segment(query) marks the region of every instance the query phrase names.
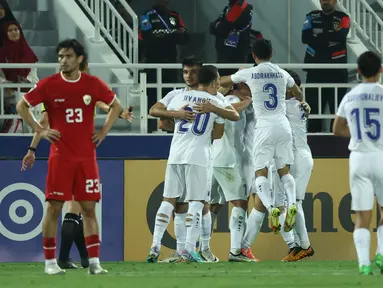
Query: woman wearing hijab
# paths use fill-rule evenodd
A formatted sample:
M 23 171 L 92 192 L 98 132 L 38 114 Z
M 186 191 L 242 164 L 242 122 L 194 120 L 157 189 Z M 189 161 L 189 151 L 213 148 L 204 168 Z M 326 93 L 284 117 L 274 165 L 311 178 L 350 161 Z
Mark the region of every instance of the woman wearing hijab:
M 12 21 L 16 21 L 16 20 L 13 14 L 10 9 L 8 4 L 6 0 L 0 0 L 0 46 L 2 46 L 3 42 L 4 34 L 4 30 L 3 28 L 5 23 Z
M 35 63 L 39 60 L 26 41 L 21 31 L 19 24 L 15 21 L 4 23 L 3 45 L 0 49 L 0 63 Z M 3 73 L 0 73 L 0 83 L 5 83 L 9 82 L 16 83 L 36 83 L 38 80 L 36 70 L 28 68 L 22 69 L 6 68 L 8 69 L 1 69 Z M 4 94 L 4 114 L 16 114 L 15 107 L 17 99 L 15 90 L 7 87 Z M 4 120 L 4 123 L 0 124 L 0 133 L 19 133 L 23 131 L 21 120 L 13 119 Z

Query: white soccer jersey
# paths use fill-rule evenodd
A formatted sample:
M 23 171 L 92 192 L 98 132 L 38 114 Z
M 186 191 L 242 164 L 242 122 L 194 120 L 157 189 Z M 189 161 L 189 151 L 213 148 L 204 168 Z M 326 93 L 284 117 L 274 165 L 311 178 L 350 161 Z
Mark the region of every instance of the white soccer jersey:
M 286 106 L 285 101 L 286 87 L 290 88 L 294 86 L 295 82 L 289 73 L 282 69 L 277 65 L 270 62 L 262 62 L 258 66 L 241 70 L 232 75 L 232 81 L 235 83 L 245 82 L 250 88 L 252 93 L 253 103 L 257 120 L 257 127 L 264 127 L 276 125 L 281 121 L 287 123 L 286 114 Z
M 300 101 L 295 98 L 290 98 L 292 99 L 286 100 L 286 107 L 287 117 L 289 121 L 292 130 L 293 140 L 293 144 L 294 150 L 310 150 L 309 146 L 307 142 L 307 119 L 305 111 L 300 102 Z
M 179 94 L 187 91 L 189 89 L 185 88 L 180 88 L 182 89 L 176 89 L 171 91 L 163 98 L 158 102 L 162 103 L 166 108 L 170 105 L 169 104 L 174 97 Z
M 196 119 L 192 122 L 184 120 L 176 120 L 174 134 L 169 153 L 168 164 L 190 164 L 204 167 L 208 167 L 210 157 L 211 135 L 215 123 L 224 124 L 224 120 L 213 113 L 205 113 L 203 114 L 196 114 Z M 202 91 L 187 91 L 176 95 L 175 95 L 169 104 L 168 110 L 178 110 L 185 105 L 188 104 L 187 109 L 192 110 L 195 105 L 207 101 L 211 101 L 213 105 L 223 108 L 224 104 L 212 95 Z
M 253 158 L 254 135 L 254 132 L 256 124 L 256 120 L 253 106 L 248 106 L 245 111 L 246 119 L 244 133 L 244 138 L 245 152 L 243 156 L 245 158 Z
M 240 115 L 240 121 L 235 121 L 225 120 L 225 129 L 224 134 L 222 138 L 214 141 L 213 148 L 213 157 L 214 161 L 213 166 L 216 167 L 228 167 L 233 168 L 238 161 L 241 161 L 244 150 L 244 138 L 245 116 L 243 111 Z M 238 103 L 241 101 L 237 96 L 230 95 L 225 97 L 227 102 L 231 104 Z
M 346 118 L 349 126 L 351 137 L 349 145 L 349 151 L 366 152 L 374 152 L 383 150 L 383 138 L 381 138 L 381 126 L 383 123 L 383 86 L 377 83 L 361 83 L 344 96 L 339 107 L 337 114 L 339 117 Z

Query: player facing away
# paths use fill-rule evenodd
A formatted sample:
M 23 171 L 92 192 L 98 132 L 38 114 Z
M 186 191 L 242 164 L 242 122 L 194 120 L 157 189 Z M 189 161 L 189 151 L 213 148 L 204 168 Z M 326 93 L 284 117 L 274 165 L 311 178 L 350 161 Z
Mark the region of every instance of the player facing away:
M 244 110 L 252 103 L 251 98 L 247 96 L 248 99 L 244 99 L 242 109 L 237 109 L 241 117 L 239 121 L 233 121 L 225 120 L 225 128 L 224 135 L 221 139 L 214 141 L 213 148 L 213 182 L 211 194 L 212 194 L 211 204 L 223 204 L 228 201 L 233 204 L 229 223 L 231 239 L 231 246 L 229 254 L 229 261 L 234 262 L 251 262 L 252 260 L 241 253 L 241 243 L 245 227 L 248 195 L 244 179 L 244 174 L 242 166 L 242 159 L 245 147 L 244 138 L 244 133 L 246 122 L 246 118 Z M 250 90 L 246 84 L 241 83 L 226 96 L 227 101 L 233 104 L 240 103 L 243 95 L 251 95 Z
M 43 222 L 43 246 L 45 258 L 45 272 L 50 275 L 66 273 L 58 265 L 56 259 L 56 240 L 57 222 L 65 201 L 75 200 L 79 202 L 84 220 L 84 233 L 89 259 L 89 274 L 103 274 L 107 272 L 100 266 L 99 255 L 100 243 L 98 225 L 95 212 L 95 204 L 101 199 L 100 182 L 96 157 L 96 147 L 101 144 L 122 110 L 121 106 L 115 95 L 103 81 L 98 78 L 79 71 L 79 65 L 83 60 L 84 48 L 76 39 L 68 39 L 58 44 L 57 51 L 61 72 L 42 80 L 20 100 L 17 106 L 17 110 L 20 115 L 40 136 L 51 142 L 46 189 L 47 210 Z M 103 102 L 111 107 L 103 128 L 99 132 L 94 132 L 94 111 L 97 100 Z M 29 108 L 43 102 L 49 113 L 49 120 L 50 128 L 44 128 L 34 119 Z
M 381 126 L 383 122 L 383 86 L 378 83 L 382 72 L 381 57 L 369 50 L 358 57 L 358 70 L 364 82 L 355 87 L 343 98 L 339 107 L 333 127 L 333 132 L 336 136 L 351 137 L 349 145 L 350 154 L 349 165 L 350 185 L 352 200 L 352 208 L 356 213 L 355 226 L 353 236 L 358 258 L 360 273 L 364 275 L 372 275 L 372 268 L 370 257 L 371 234 L 369 230 L 372 216 L 375 195 L 381 212 L 383 203 L 383 175 L 381 167 L 383 160 L 383 138 L 381 138 Z M 377 231 L 378 245 L 374 262 L 383 274 L 383 213 L 381 217 Z
M 212 140 L 221 138 L 224 131 L 224 120 L 220 118 L 214 113 L 197 113 L 193 121 L 181 120 L 176 119 L 175 126 L 175 130 L 170 149 L 165 178 L 164 197 L 156 216 L 154 233 L 153 234 L 153 242 L 149 254 L 147 258 L 147 262 L 157 262 L 160 251 L 163 235 L 167 228 L 178 198 L 183 198 L 182 202 L 189 202 L 188 209 L 185 220 L 186 224 L 186 242 L 185 249 L 182 253 L 182 257 L 185 261 L 198 262 L 204 262 L 196 250 L 196 243 L 200 234 L 202 211 L 205 202 L 209 200 L 208 168 L 210 153 L 210 148 Z M 175 95 L 169 104 L 168 110 L 178 111 L 181 109 L 186 109 L 195 113 L 193 109 L 196 104 L 207 101 L 211 101 L 216 105 L 222 107 L 225 105 L 215 98 L 219 84 L 219 77 L 218 70 L 213 66 L 203 66 L 198 72 L 198 83 L 204 87 L 205 91 L 188 91 Z
M 292 134 L 289 122 L 286 117 L 286 113 L 285 94 L 288 87 L 298 100 L 302 100 L 302 92 L 289 74 L 278 66 L 270 62 L 273 51 L 272 46 L 270 41 L 265 39 L 258 39 L 254 42 L 253 49 L 253 57 L 258 66 L 241 70 L 235 74 L 230 76 L 225 76 L 221 78 L 222 85 L 245 82 L 251 89 L 255 114 L 257 118 L 255 129 L 253 153 L 254 158 L 256 198 L 260 199 L 263 205 L 269 212 L 272 224 L 272 229 L 276 232 L 280 231 L 280 226 L 279 217 L 280 213 L 279 209 L 273 206 L 269 182 L 267 178 L 268 174 L 268 167 L 274 158 L 277 169 L 287 195 L 288 203 L 288 207 L 284 229 L 287 232 L 291 230 L 295 224 L 296 208 L 296 197 L 295 182 L 289 171 L 289 165 L 293 164 L 293 150 Z

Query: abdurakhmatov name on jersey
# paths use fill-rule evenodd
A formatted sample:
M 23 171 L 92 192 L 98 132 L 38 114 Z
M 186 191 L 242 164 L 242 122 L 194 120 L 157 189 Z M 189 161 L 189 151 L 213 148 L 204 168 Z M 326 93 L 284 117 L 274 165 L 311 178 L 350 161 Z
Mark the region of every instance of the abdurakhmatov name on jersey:
M 276 72 L 272 73 L 252 73 L 252 79 L 263 79 L 278 78 L 282 78 L 285 76 L 280 72 Z
M 375 101 L 383 101 L 383 95 L 379 94 L 370 94 L 365 93 L 361 94 L 355 95 L 350 95 L 347 100 L 347 102 L 354 101 L 368 100 Z

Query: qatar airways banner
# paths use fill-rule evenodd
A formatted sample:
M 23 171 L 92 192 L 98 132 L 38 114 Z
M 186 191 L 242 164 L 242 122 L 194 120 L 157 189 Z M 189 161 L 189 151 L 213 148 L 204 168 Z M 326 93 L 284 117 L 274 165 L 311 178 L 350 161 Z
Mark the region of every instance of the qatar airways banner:
M 45 209 L 45 186 L 47 171 L 47 160 L 37 160 L 32 170 L 20 172 L 21 160 L 0 160 L 0 262 L 36 262 L 44 259 L 42 247 L 42 221 Z M 99 160 L 98 164 L 102 186 L 102 200 L 97 205 L 97 215 L 99 220 L 102 244 L 101 249 L 101 260 L 108 261 L 123 261 L 124 247 L 123 233 L 124 203 L 124 161 L 106 160 Z M 79 259 L 78 252 L 72 247 L 71 257 L 75 260 Z M 57 257 L 59 251 L 61 226 L 59 225 L 57 243 Z

